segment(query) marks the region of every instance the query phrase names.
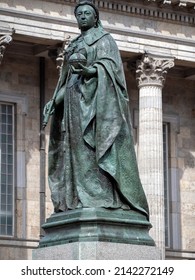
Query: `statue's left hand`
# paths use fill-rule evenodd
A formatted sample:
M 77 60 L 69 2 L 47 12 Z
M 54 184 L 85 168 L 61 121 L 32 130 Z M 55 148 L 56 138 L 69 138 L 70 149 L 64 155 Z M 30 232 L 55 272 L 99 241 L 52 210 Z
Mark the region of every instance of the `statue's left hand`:
M 83 65 L 80 62 L 79 65 L 80 68 L 76 68 L 73 66 L 71 66 L 71 69 L 72 73 L 76 74 L 81 75 L 88 78 L 93 77 L 96 75 L 97 71 L 97 69 L 96 68 L 91 66 L 87 67 Z

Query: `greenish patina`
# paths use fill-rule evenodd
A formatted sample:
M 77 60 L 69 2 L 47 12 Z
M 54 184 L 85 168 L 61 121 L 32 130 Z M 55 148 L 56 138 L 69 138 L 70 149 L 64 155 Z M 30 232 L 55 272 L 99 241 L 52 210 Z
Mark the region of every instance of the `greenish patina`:
M 55 213 L 79 208 L 98 208 L 132 210 L 142 214 L 148 219 L 149 214 L 147 200 L 140 181 L 134 147 L 130 117 L 128 96 L 120 54 L 115 41 L 109 33 L 104 30 L 99 20 L 99 14 L 94 5 L 87 1 L 84 1 L 75 7 L 75 15 L 82 34 L 72 41 L 65 51 L 65 58 L 60 78 L 56 90 L 55 102 L 51 101 L 45 106 L 45 115 L 52 102 L 54 106 L 51 127 L 49 150 L 49 184 Z M 80 58 L 82 63 L 78 62 Z
M 82 208 L 51 215 L 42 226 L 45 232 L 45 236 L 40 241 L 39 248 L 47 247 L 75 242 L 106 242 L 132 244 L 152 246 L 156 246 L 153 240 L 148 233 L 151 227 L 151 223 L 147 220 L 147 217 L 135 211 L 125 211 L 120 209 L 90 208 Z

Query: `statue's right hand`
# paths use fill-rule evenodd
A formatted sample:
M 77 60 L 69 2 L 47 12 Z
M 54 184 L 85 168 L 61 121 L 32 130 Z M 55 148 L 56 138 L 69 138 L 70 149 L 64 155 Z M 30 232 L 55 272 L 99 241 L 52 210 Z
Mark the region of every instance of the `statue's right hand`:
M 51 115 L 53 114 L 55 109 L 54 106 L 53 106 L 52 105 L 53 101 L 51 100 L 47 103 L 46 104 L 43 110 L 43 114 L 44 116 L 48 114 Z M 51 105 L 52 107 L 54 108 L 51 108 Z

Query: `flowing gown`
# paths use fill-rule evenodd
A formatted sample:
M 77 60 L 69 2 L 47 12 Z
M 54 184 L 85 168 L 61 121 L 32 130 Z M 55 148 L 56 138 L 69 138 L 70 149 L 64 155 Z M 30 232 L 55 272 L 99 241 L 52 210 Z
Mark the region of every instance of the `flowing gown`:
M 65 60 L 58 88 L 59 94 L 63 92 L 64 98 L 62 103 L 56 106 L 51 125 L 49 149 L 49 184 L 55 212 L 70 210 L 70 209 L 100 207 L 111 208 L 115 209 L 120 208 L 127 210 L 135 210 L 142 213 L 148 217 L 148 207 L 145 195 L 139 177 L 133 141 L 129 110 L 128 97 L 120 55 L 116 43 L 109 33 L 105 32 L 102 28 L 92 28 L 85 36 L 79 35 L 68 47 L 65 54 Z M 88 79 L 76 74 L 71 73 L 69 66 L 69 58 L 74 53 L 79 53 L 84 55 L 87 60 L 87 66 L 94 66 L 97 70 L 97 75 Z

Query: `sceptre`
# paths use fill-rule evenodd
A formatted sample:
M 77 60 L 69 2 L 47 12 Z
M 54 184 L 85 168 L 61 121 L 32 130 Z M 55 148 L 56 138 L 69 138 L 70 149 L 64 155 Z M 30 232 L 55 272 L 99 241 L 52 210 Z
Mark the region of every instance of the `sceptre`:
M 45 112 L 42 124 L 42 130 L 44 130 L 48 123 L 49 119 L 53 112 L 56 98 L 58 91 L 60 83 L 60 79 L 59 77 L 57 85 L 52 98 L 50 101 L 49 106 L 47 109 L 47 111 Z M 60 67 L 58 65 L 58 68 L 61 68 L 60 70 L 60 74 L 61 76 L 61 72 L 62 66 L 63 68 L 64 58 L 63 60 L 65 50 L 65 46 L 69 44 L 70 40 L 70 36 L 67 36 L 67 38 L 64 42 L 63 46 L 62 59 L 62 63 Z

